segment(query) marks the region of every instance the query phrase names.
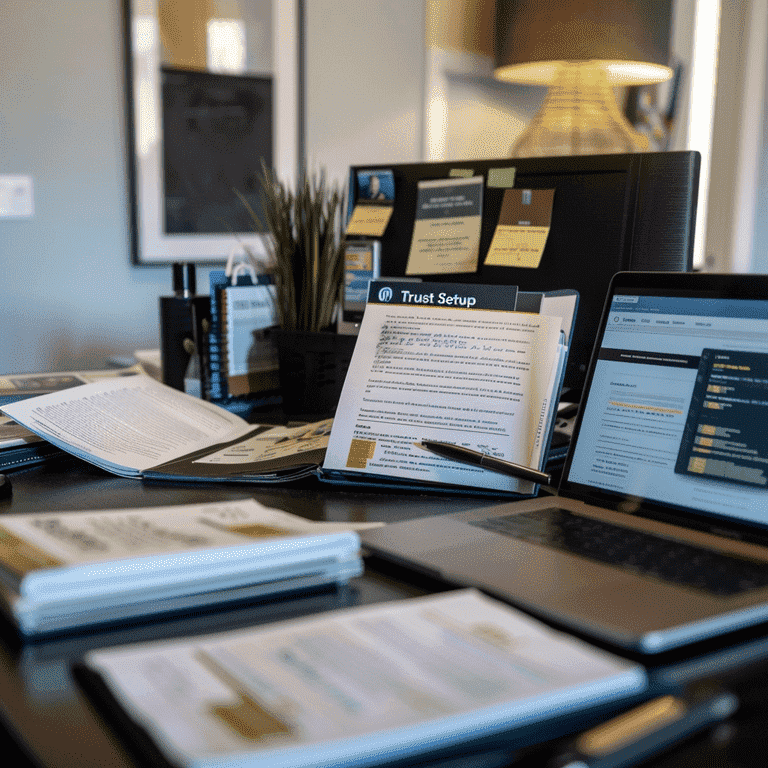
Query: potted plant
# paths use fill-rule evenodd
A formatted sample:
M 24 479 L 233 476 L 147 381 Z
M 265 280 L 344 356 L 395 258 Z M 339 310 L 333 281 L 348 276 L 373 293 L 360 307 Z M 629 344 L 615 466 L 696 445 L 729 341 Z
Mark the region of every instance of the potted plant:
M 324 173 L 309 175 L 306 171 L 301 174 L 295 192 L 279 179 L 272 170 L 262 167 L 262 198 L 263 222 L 243 197 L 238 193 L 259 231 L 267 231 L 266 245 L 269 255 L 268 268 L 275 284 L 275 307 L 278 326 L 275 333 L 280 369 L 280 380 L 284 409 L 287 413 L 317 416 L 332 414 L 335 409 L 356 337 L 337 334 L 333 329 L 343 273 L 344 255 L 342 232 L 343 194 L 338 185 L 328 183 Z

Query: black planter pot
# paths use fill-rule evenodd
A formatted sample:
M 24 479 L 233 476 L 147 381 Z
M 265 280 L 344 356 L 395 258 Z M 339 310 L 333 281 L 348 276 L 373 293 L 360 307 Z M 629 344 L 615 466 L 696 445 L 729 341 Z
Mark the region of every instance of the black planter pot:
M 275 338 L 278 354 L 280 387 L 283 400 L 283 409 L 286 415 L 317 419 L 333 416 L 335 412 L 357 337 L 353 335 L 339 334 L 331 332 L 318 332 L 275 329 Z

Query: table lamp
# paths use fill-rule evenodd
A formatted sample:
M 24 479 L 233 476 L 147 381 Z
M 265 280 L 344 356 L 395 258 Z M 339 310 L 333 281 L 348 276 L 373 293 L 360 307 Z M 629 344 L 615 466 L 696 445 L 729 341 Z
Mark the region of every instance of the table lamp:
M 558 0 L 554 2 L 539 0 L 497 0 L 496 19 L 496 78 L 522 84 L 547 86 L 548 90 L 541 108 L 512 148 L 511 156 L 522 157 L 639 152 L 648 149 L 648 139 L 629 124 L 617 104 L 613 87 L 661 83 L 673 75 L 668 65 L 671 10 L 671 0 Z

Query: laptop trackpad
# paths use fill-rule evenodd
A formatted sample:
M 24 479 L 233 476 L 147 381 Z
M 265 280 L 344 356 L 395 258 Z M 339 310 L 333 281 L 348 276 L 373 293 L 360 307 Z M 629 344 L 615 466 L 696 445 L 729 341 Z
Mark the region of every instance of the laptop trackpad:
M 681 590 L 673 585 L 647 580 L 618 569 L 559 551 L 488 532 L 487 541 L 453 545 L 422 553 L 418 561 L 438 572 L 447 580 L 463 586 L 474 586 L 498 597 L 586 632 L 629 647 L 638 647 L 642 637 L 710 616 L 719 600 L 713 600 L 704 593 L 698 594 L 693 590 Z
M 456 542 L 421 553 L 419 560 L 437 571 L 446 579 L 465 585 L 472 585 L 520 599 L 527 603 L 552 603 L 565 606 L 572 603 L 574 596 L 580 602 L 591 599 L 586 593 L 605 593 L 627 582 L 623 573 L 601 566 L 599 583 L 587 575 L 595 566 L 579 558 L 571 557 L 547 548 L 531 545 L 526 542 L 489 533 L 470 525 L 462 524 L 463 536 L 455 531 Z M 467 542 L 467 533 L 473 538 Z M 475 532 L 485 534 L 479 537 Z
M 585 575 L 591 564 L 583 560 L 543 547 L 535 546 L 521 540 L 491 532 L 446 515 L 437 526 L 433 516 L 362 532 L 363 545 L 372 551 L 438 574 L 447 580 L 463 585 L 473 585 L 483 589 L 492 589 L 504 595 L 518 596 L 526 602 L 535 602 L 540 597 L 551 598 L 564 592 L 564 585 L 568 585 L 583 598 Z M 623 574 L 601 566 L 603 585 L 610 585 L 611 581 L 623 582 Z
M 385 526 L 362 532 L 361 539 L 364 545 L 374 551 L 380 552 L 386 556 L 393 556 L 399 559 L 421 561 L 423 555 L 460 544 L 482 543 L 491 538 L 487 531 L 471 526 L 460 520 L 446 516 L 439 519 L 439 525 L 435 525 L 435 517 L 428 517 Z

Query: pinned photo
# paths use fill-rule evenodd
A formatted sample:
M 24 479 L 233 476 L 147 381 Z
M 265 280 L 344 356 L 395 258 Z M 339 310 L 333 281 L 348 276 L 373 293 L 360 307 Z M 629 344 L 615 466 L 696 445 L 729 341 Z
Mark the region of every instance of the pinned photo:
M 357 199 L 359 202 L 370 201 L 386 201 L 393 202 L 395 197 L 395 189 L 393 172 L 390 170 L 366 170 L 368 171 L 357 171 Z
M 347 225 L 346 235 L 372 237 L 382 237 L 391 218 L 394 207 L 395 190 L 394 175 L 391 170 L 366 170 L 357 172 L 357 193 L 354 207 Z

